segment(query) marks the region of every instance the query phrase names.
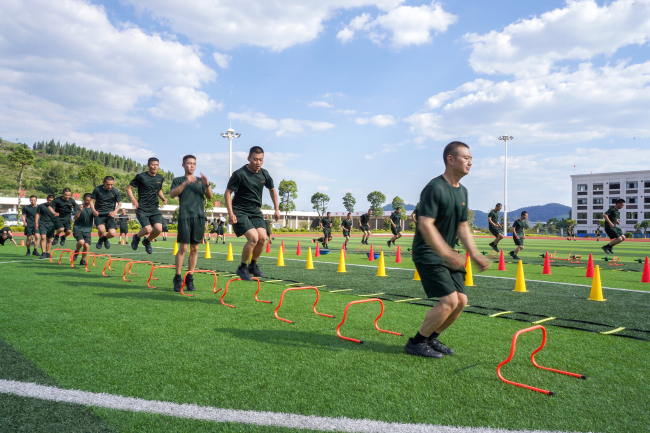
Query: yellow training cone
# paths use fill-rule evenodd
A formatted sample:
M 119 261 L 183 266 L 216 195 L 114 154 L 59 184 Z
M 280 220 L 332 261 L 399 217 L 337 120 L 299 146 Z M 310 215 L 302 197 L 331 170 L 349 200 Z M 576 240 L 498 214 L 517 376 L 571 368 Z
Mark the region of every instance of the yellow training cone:
M 474 286 L 473 281 L 472 267 L 471 263 L 471 259 L 468 258 L 467 261 L 465 268 L 466 272 L 465 279 L 465 286 Z
M 205 259 L 210 259 L 211 257 L 210 246 L 209 242 L 206 244 Z
M 342 249 L 340 255 L 338 270 L 338 272 L 346 273 L 345 254 L 345 249 Z
M 603 297 L 600 273 L 599 269 L 599 265 L 595 265 L 594 274 L 589 300 L 596 301 L 606 301 Z
M 306 269 L 314 269 L 313 261 L 312 257 L 311 248 L 310 246 L 308 249 L 308 255 L 307 260 Z
M 414 276 L 413 280 L 416 281 L 421 281 L 421 279 L 418 271 L 416 267 Z
M 526 287 L 523 266 L 523 264 L 521 260 L 519 260 L 517 276 L 516 280 L 515 289 L 514 291 L 521 292 L 527 292 Z
M 383 251 L 383 249 L 380 253 L 378 269 L 377 274 L 377 276 L 385 277 L 386 276 L 385 265 L 385 261 Z
M 284 261 L 282 248 L 279 248 L 279 253 L 278 257 L 277 266 L 285 266 Z
M 227 256 L 227 261 L 234 261 L 232 248 L 232 244 L 230 242 L 229 244 Z
M 179 242 L 175 241 L 173 252 L 173 255 L 176 255 L 178 252 L 178 243 Z

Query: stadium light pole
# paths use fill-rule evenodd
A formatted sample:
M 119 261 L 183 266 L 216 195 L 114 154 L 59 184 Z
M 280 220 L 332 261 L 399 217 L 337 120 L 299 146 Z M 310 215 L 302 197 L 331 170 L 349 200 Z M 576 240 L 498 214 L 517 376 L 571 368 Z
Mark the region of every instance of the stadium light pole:
M 507 147 L 508 141 L 513 139 L 513 136 L 504 135 L 497 138 L 504 141 L 505 145 L 504 174 L 504 215 L 503 236 L 507 238 L 507 229 L 508 225 L 507 220 Z
M 242 135 L 240 133 L 236 133 L 234 129 L 230 125 L 230 128 L 224 133 L 219 134 L 224 138 L 227 138 L 229 141 L 229 179 L 232 174 L 232 142 L 233 138 L 238 138 Z M 229 221 L 228 228 L 229 233 L 232 233 L 232 227 Z

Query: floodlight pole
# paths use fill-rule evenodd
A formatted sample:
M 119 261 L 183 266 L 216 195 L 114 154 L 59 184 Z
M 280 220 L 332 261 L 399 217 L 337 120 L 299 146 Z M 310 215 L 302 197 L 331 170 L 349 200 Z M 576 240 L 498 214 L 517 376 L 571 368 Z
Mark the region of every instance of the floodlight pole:
M 504 135 L 497 138 L 500 140 L 503 140 L 505 144 L 504 177 L 504 215 L 503 236 L 507 238 L 507 229 L 508 225 L 507 218 L 507 145 L 508 141 L 513 139 L 513 136 Z
M 224 133 L 219 134 L 225 138 L 229 139 L 229 179 L 232 174 L 233 170 L 232 169 L 232 142 L 233 138 L 238 138 L 242 135 L 240 133 L 236 133 L 231 127 Z M 228 228 L 229 233 L 232 233 L 232 227 L 229 221 Z

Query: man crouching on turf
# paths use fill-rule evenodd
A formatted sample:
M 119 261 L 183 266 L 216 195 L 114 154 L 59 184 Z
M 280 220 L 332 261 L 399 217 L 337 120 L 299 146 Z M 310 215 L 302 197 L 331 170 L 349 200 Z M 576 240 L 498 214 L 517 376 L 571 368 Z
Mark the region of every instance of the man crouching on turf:
M 73 258 L 75 262 L 81 250 L 83 250 L 80 265 L 85 267 L 87 256 L 91 243 L 91 235 L 94 222 L 94 216 L 91 206 L 90 208 L 91 197 L 91 193 L 86 193 L 83 197 L 83 203 L 79 206 L 74 215 L 73 236 L 77 242 L 75 252 Z
M 261 210 L 263 187 L 268 188 L 274 205 L 275 212 L 274 216 L 276 220 L 280 219 L 277 193 L 274 187 L 273 180 L 267 171 L 262 168 L 264 157 L 264 151 L 260 146 L 255 146 L 250 149 L 248 159 L 249 163 L 233 173 L 228 183 L 225 193 L 226 206 L 236 237 L 245 236 L 247 241 L 243 248 L 240 265 L 236 273 L 242 280 L 252 281 L 251 274 L 255 277 L 264 277 L 257 264 L 267 238 L 266 225 Z M 252 253 L 251 266 L 247 265 Z M 232 193 L 236 193 L 233 200 Z
M 464 281 L 465 276 L 464 257 L 452 250 L 458 235 L 473 259 L 483 271 L 492 264 L 488 259 L 479 254 L 473 241 L 468 223 L 468 194 L 466 188 L 458 182 L 468 174 L 472 164 L 472 157 L 468 146 L 461 142 L 451 142 L 445 148 L 443 154 L 445 165 L 445 172 L 428 183 L 421 193 L 415 234 L 413 242 L 413 260 L 428 298 L 438 297 L 439 301 L 426 315 L 423 323 L 416 335 L 408 340 L 405 349 L 407 353 L 425 357 L 442 358 L 444 354 L 450 355 L 455 352 L 441 343 L 438 339 L 439 335 L 457 320 L 467 303 Z
M 189 292 L 195 290 L 193 283 L 193 272 L 197 264 L 199 246 L 202 242 L 205 232 L 206 220 L 204 208 L 205 198 L 212 199 L 213 194 L 207 178 L 202 173 L 198 179 L 194 174 L 196 167 L 196 158 L 192 155 L 185 155 L 182 165 L 186 175 L 173 179 L 170 191 L 170 198 L 178 197 L 179 201 L 178 231 L 177 236 L 178 252 L 175 258 L 176 274 L 173 281 L 175 291 L 180 292 L 183 284 L 181 273 L 185 255 L 189 243 L 190 249 L 188 264 L 188 273 L 185 283 Z

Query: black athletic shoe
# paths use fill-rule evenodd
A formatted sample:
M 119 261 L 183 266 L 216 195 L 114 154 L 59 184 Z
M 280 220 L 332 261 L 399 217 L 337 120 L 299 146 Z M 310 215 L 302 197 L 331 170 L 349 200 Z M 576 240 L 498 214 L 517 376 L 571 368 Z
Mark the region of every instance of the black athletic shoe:
M 173 284 L 175 293 L 176 292 L 180 292 L 181 290 L 183 281 L 180 275 L 176 275 L 173 279 Z
M 390 239 L 387 243 L 388 247 L 392 246 L 391 245 L 391 243 Z
M 46 253 L 46 258 L 49 259 L 51 258 L 51 254 L 50 253 Z
M 111 247 L 107 237 L 105 235 L 103 242 L 104 246 L 106 249 L 110 249 L 110 247 Z
M 224 241 L 221 243 L 225 245 L 225 241 Z
M 605 245 L 600 248 L 604 251 L 605 254 L 612 254 L 614 253 L 610 253 L 608 249 L 609 247 L 609 245 Z
M 406 352 L 412 355 L 420 356 L 424 357 L 439 358 L 437 359 L 443 358 L 443 354 L 434 350 L 428 343 L 427 341 L 418 344 L 414 343 L 412 338 L 409 338 L 408 342 L 404 347 Z
M 37 250 L 38 249 L 34 249 L 33 253 L 31 254 L 35 256 L 40 256 L 40 255 Z
M 47 258 L 47 254 L 46 253 L 42 253 L 39 258 L 42 259 L 43 259 Z
M 444 355 L 454 355 L 454 351 L 443 344 L 436 338 L 437 339 L 428 339 L 427 342 L 432 349 L 443 354 Z
M 521 260 L 517 255 L 513 255 L 513 259 L 517 260 L 517 261 Z
M 608 253 L 612 255 L 614 254 L 613 249 L 611 246 L 608 246 Z
M 75 262 L 79 256 L 80 255 L 79 252 L 74 252 L 76 253 L 73 253 L 72 261 Z
M 509 254 L 514 260 L 516 256 L 515 257 L 514 251 L 510 251 Z
M 137 250 L 140 240 L 140 239 L 137 234 L 134 234 L 132 240 L 131 244 L 131 248 L 134 250 Z
M 103 245 L 103 238 L 100 238 L 96 244 L 96 248 L 99 249 L 101 249 Z
M 81 259 L 79 263 L 80 266 L 86 266 L 87 263 L 86 262 L 84 259 Z
M 58 244 L 59 242 L 59 236 L 57 235 L 55 235 L 53 239 L 52 244 L 54 246 Z
M 491 244 L 493 251 L 498 252 L 499 252 L 498 246 L 495 244 L 493 243 Z
M 153 252 L 152 248 L 151 243 L 147 238 L 144 238 L 142 242 L 143 246 L 144 246 L 146 251 L 148 254 L 152 254 Z
M 250 274 L 248 267 L 244 264 L 241 264 L 236 271 L 236 274 L 244 281 L 253 281 Z
M 249 273 L 253 275 L 252 276 L 259 278 L 263 278 L 265 276 L 264 275 L 259 268 L 256 262 L 253 264 L 249 265 L 248 268 Z
M 66 237 L 65 236 L 61 236 L 63 237 L 60 237 L 60 245 L 63 247 L 65 244 Z
M 31 251 L 28 249 L 25 255 L 26 256 L 30 256 L 31 255 Z
M 195 291 L 196 289 L 193 283 L 193 274 L 188 274 L 186 278 L 185 279 L 185 290 L 190 291 Z

